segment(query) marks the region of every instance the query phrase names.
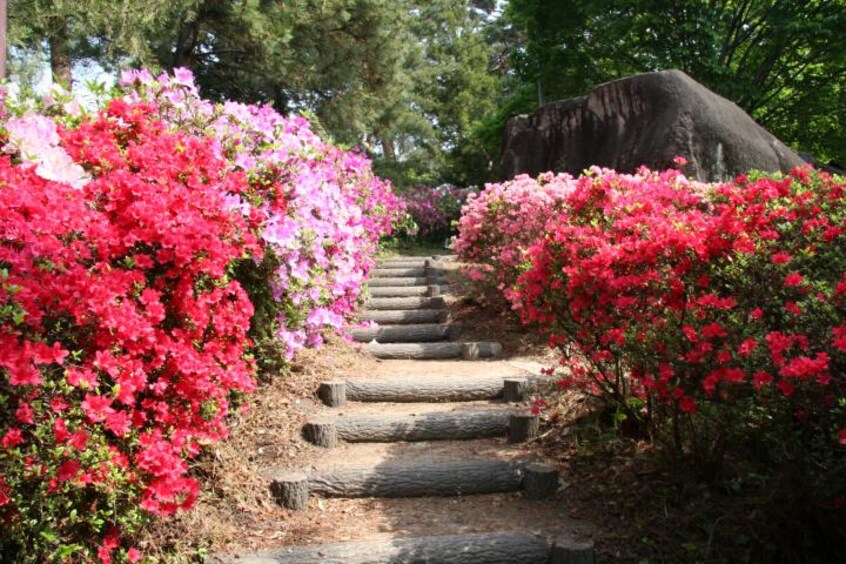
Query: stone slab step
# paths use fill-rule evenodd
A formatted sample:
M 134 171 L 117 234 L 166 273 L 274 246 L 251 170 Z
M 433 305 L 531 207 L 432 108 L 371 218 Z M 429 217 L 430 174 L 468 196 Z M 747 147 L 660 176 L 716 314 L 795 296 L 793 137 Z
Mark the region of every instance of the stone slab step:
M 354 443 L 470 440 L 508 435 L 509 443 L 523 442 L 538 435 L 539 416 L 526 412 L 510 412 L 503 410 L 487 410 L 439 412 L 418 414 L 365 416 L 350 416 L 334 418 L 317 418 L 309 420 L 303 428 L 304 437 L 313 444 L 326 448 L 334 448 L 342 441 Z
M 372 343 L 368 345 L 369 352 L 378 358 L 385 359 L 442 359 L 461 358 L 465 360 L 474 360 L 490 358 L 494 358 L 500 355 L 503 347 L 498 343 L 484 342 L 456 343 L 452 342 L 438 343 Z
M 359 498 L 364 497 L 447 497 L 523 490 L 525 496 L 531 499 L 540 499 L 553 496 L 558 488 L 558 472 L 554 467 L 525 461 L 478 458 L 477 459 L 384 461 L 376 464 L 338 467 L 308 474 L 288 471 L 281 472 L 272 478 L 270 489 L 279 505 L 294 510 L 305 508 L 309 496 L 315 494 L 325 497 Z
M 449 281 L 444 276 L 421 276 L 419 277 L 396 277 L 372 278 L 366 283 L 370 288 L 383 287 L 414 286 L 444 285 L 448 285 Z
M 457 338 L 463 332 L 463 326 L 456 324 L 409 324 L 405 325 L 387 325 L 351 330 L 352 338 L 357 342 L 370 342 L 375 340 L 380 343 L 419 342 L 432 342 L 448 340 Z
M 400 310 L 423 309 L 441 309 L 445 307 L 445 302 L 443 297 L 392 297 L 390 298 L 371 298 L 366 301 L 365 308 L 371 310 Z
M 419 564 L 425 563 L 450 564 L 562 564 L 587 564 L 589 560 L 550 560 L 559 541 L 551 543 L 547 538 L 523 532 L 506 531 L 468 534 L 402 538 L 317 545 L 286 547 L 223 560 L 227 563 L 250 564 Z

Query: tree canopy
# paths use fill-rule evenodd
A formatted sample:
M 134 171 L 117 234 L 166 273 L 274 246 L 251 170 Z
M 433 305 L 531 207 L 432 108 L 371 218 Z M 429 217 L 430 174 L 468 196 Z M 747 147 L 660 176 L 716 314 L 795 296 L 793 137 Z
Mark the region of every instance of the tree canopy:
M 839 37 L 846 25 L 846 0 L 508 0 L 425 0 L 153 0 L 143 3 L 130 0 L 11 0 L 9 4 L 9 38 L 17 53 L 42 53 L 49 57 L 53 74 L 68 85 L 74 64 L 94 60 L 108 68 L 143 66 L 166 70 L 182 66 L 192 69 L 207 97 L 271 103 L 282 112 L 309 111 L 339 143 L 362 146 L 374 157 L 380 172 L 401 184 L 449 182 L 474 185 L 495 178 L 502 130 L 508 118 L 545 102 L 582 94 L 595 84 L 641 72 L 677 68 L 736 103 L 789 145 L 825 160 L 846 164 L 846 42 Z
M 547 101 L 581 94 L 592 85 L 636 73 L 678 68 L 737 104 L 763 126 L 790 144 L 824 158 L 846 163 L 844 84 L 846 77 L 846 42 L 841 37 L 846 25 L 846 0 L 610 0 L 602 3 L 585 0 L 511 0 L 504 20 L 521 34 L 521 41 L 511 51 L 515 72 L 523 83 L 536 83 Z

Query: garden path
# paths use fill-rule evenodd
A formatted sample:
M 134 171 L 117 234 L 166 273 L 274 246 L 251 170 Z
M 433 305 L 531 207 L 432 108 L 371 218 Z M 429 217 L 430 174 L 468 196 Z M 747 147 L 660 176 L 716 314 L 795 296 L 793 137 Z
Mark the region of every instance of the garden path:
M 339 379 L 322 383 L 316 392 L 325 406 L 304 425 L 303 439 L 324 448 L 323 455 L 302 470 L 269 474 L 269 487 L 277 502 L 290 511 L 344 514 L 352 512 L 359 518 L 338 520 L 349 530 L 336 531 L 343 543 L 280 547 L 252 554 L 224 557 L 228 561 L 244 563 L 338 563 L 431 562 L 504 564 L 548 562 L 574 564 L 592 562 L 592 527 L 568 514 L 566 486 L 556 467 L 540 459 L 525 446 L 538 432 L 538 418 L 526 407 L 531 392 L 543 382 L 538 363 L 524 357 L 505 357 L 500 343 L 462 340 L 463 327 L 451 322 L 450 309 L 454 263 L 447 256 L 430 257 L 402 257 L 380 261 L 370 285 L 371 296 L 360 318 L 375 325 L 353 331 L 354 340 L 367 343 L 370 353 L 381 360 L 376 371 L 339 375 Z M 349 502 L 359 497 L 373 500 L 366 508 Z M 478 334 L 482 328 L 474 327 L 467 333 Z

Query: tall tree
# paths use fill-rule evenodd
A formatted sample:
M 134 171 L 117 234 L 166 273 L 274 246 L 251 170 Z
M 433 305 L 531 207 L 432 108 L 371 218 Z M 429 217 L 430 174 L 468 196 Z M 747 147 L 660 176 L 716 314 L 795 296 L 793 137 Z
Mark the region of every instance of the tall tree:
M 54 78 L 69 88 L 72 87 L 72 69 L 74 64 L 87 59 L 94 60 L 108 67 L 131 61 L 141 64 L 154 63 L 155 58 L 150 46 L 151 39 L 170 27 L 176 14 L 194 5 L 197 0 L 149 0 L 143 3 L 131 0 L 10 0 L 8 4 L 9 12 L 9 37 L 11 45 L 30 52 L 40 52 L 46 49 Z
M 505 21 L 520 30 L 526 40 L 512 51 L 512 60 L 523 84 L 537 84 L 547 100 L 578 95 L 597 83 L 640 72 L 678 68 L 739 105 L 763 125 L 790 144 L 846 163 L 846 107 L 842 104 L 846 82 L 846 43 L 840 38 L 846 26 L 846 0 L 610 0 L 602 3 L 585 0 L 510 0 Z
M 441 154 L 443 179 L 459 184 L 480 183 L 489 177 L 491 163 L 497 160 L 497 155 L 488 154 L 473 135 L 481 120 L 495 109 L 498 99 L 499 80 L 489 69 L 495 53 L 486 32 L 493 18 L 494 2 L 431 0 L 416 3 L 418 7 L 415 20 L 415 31 L 423 48 L 424 64 L 418 74 L 416 92 L 422 108 L 435 127 L 437 143 L 435 159 Z

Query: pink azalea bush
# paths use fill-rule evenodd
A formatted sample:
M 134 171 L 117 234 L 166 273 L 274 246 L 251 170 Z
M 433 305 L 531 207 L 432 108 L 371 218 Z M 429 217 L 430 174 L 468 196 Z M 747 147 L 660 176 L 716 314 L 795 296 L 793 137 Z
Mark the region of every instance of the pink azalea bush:
M 380 235 L 387 232 L 399 206 L 388 185 L 372 175 L 368 161 L 358 153 L 342 151 L 319 140 L 302 118 L 283 118 L 269 108 L 204 102 L 185 72 L 153 79 L 143 72 L 126 76 L 126 89 L 90 116 L 68 111 L 68 104 L 52 104 L 37 111 L 0 106 L 0 514 L 0 555 L 22 561 L 139 561 L 144 557 L 133 544 L 133 535 L 150 515 L 167 515 L 193 506 L 201 485 L 189 472 L 190 462 L 205 446 L 227 436 L 226 418 L 255 387 L 256 361 L 264 358 L 253 340 L 273 336 L 289 359 L 299 347 L 319 344 L 323 329 L 339 327 L 356 302 Z
M 422 185 L 402 190 L 398 195 L 413 223 L 409 235 L 434 240 L 440 242 L 452 235 L 454 222 L 459 218 L 462 207 L 469 195 L 475 193 L 473 188 L 459 188 L 448 184 L 436 187 Z
M 535 179 L 525 175 L 520 175 L 507 182 L 487 184 L 481 193 L 469 195 L 458 222 L 458 236 L 454 248 L 461 261 L 472 265 L 468 272 L 471 277 L 494 289 L 505 290 L 515 283 L 525 261 L 527 248 L 542 234 L 548 220 L 562 211 L 564 199 L 573 189 L 575 182 L 571 175 L 546 173 Z
M 362 285 L 374 263 L 376 247 L 380 237 L 390 233 L 392 221 L 401 213 L 401 205 L 388 184 L 372 174 L 369 160 L 359 152 L 342 150 L 324 142 L 312 132 L 307 121 L 300 117 L 284 117 L 269 106 L 254 106 L 231 102 L 214 104 L 199 97 L 190 72 L 182 69 L 169 76 L 165 74 L 155 78 L 145 71 L 126 71 L 121 80 L 129 100 L 142 100 L 154 104 L 161 119 L 180 130 L 212 137 L 214 151 L 234 169 L 246 175 L 251 187 L 249 193 L 233 196 L 228 204 L 258 222 L 266 253 L 262 269 L 268 272 L 271 296 L 259 306 L 269 310 L 263 319 L 273 323 L 275 336 L 284 346 L 286 359 L 290 359 L 298 348 L 319 345 L 325 328 L 340 330 L 357 302 Z

